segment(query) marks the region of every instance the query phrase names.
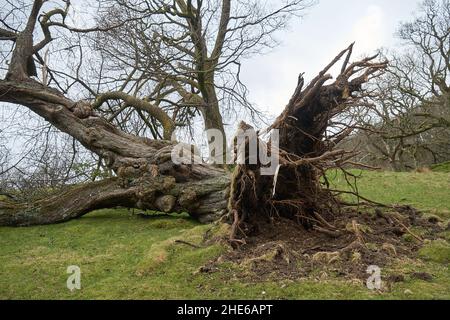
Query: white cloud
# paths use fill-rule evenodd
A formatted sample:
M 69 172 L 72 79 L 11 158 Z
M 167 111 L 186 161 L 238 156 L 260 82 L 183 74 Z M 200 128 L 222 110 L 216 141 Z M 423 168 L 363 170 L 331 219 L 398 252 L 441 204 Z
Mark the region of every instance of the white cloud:
M 370 5 L 367 9 L 366 14 L 356 21 L 353 26 L 351 36 L 357 44 L 358 51 L 363 52 L 372 52 L 380 47 L 385 43 L 386 37 L 386 31 L 384 20 L 384 14 L 382 9 L 378 6 L 374 5 Z

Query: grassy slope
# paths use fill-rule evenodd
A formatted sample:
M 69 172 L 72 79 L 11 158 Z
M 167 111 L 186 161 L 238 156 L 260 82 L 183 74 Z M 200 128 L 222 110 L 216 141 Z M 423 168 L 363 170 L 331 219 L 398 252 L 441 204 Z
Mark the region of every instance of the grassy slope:
M 64 224 L 25 228 L 0 228 L 0 298 L 76 299 L 91 298 L 147 299 L 158 298 L 212 299 L 217 298 L 259 299 L 268 298 L 313 299 L 343 299 L 450 298 L 450 272 L 449 268 L 450 248 L 448 242 L 430 243 L 421 253 L 423 261 L 415 262 L 406 261 L 381 272 L 425 271 L 435 276 L 432 282 L 413 280 L 407 277 L 405 282 L 394 285 L 392 289 L 383 293 L 369 292 L 362 283 L 338 280 L 332 278 L 291 282 L 244 283 L 234 277 L 238 271 L 225 264 L 220 272 L 209 274 L 196 274 L 197 270 L 208 260 L 219 255 L 225 249 L 219 246 L 197 249 L 174 243 L 174 239 L 183 239 L 194 243 L 200 241 L 203 234 L 210 226 L 200 226 L 186 216 L 157 216 L 147 219 L 132 216 L 125 210 L 103 210 Z M 409 203 L 446 219 L 450 218 L 450 173 L 419 174 L 413 173 L 386 173 L 364 172 L 359 187 L 364 195 L 383 202 Z M 66 268 L 70 265 L 79 265 L 82 272 L 82 290 L 71 292 L 66 288 Z M 343 179 L 338 177 L 334 180 L 341 186 Z M 404 293 L 407 288 L 413 293 Z
M 359 192 L 364 196 L 372 200 L 384 203 L 395 204 L 409 204 L 424 211 L 438 215 L 443 217 L 450 218 L 450 173 L 432 172 L 426 173 L 388 172 L 352 171 L 358 177 L 357 184 Z M 343 188 L 347 188 L 344 177 L 340 175 L 330 174 L 331 179 L 337 187 Z

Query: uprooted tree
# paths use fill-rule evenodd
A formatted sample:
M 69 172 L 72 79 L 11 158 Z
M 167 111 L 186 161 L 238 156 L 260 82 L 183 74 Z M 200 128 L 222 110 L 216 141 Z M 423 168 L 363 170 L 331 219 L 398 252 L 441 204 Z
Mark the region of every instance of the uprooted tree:
M 297 221 L 307 227 L 328 228 L 327 218 L 342 206 L 336 192 L 326 182 L 325 171 L 331 168 L 341 168 L 351 162 L 352 151 L 336 150 L 336 145 L 352 132 L 352 123 L 342 117 L 348 109 L 364 106 L 364 84 L 383 72 L 387 65 L 385 61 L 377 61 L 377 55 L 351 63 L 353 44 L 339 54 L 306 86 L 301 75 L 293 96 L 283 112 L 266 131 L 279 130 L 279 168 L 274 176 L 261 175 L 262 164 L 239 164 L 232 173 L 216 165 L 203 163 L 185 164 L 173 163 L 171 155 L 176 142 L 168 140 L 176 125 L 166 111 L 151 100 L 116 91 L 96 95 L 93 100 L 73 100 L 59 90 L 33 78 L 36 74 L 34 59 L 42 48 L 52 41 L 51 28 L 65 28 L 75 32 L 79 31 L 53 19 L 59 16 L 64 18 L 68 11 L 57 9 L 40 15 L 43 1 L 35 0 L 23 31 L 0 29 L 1 40 L 14 42 L 14 48 L 6 76 L 0 83 L 0 101 L 24 106 L 79 142 L 87 149 L 100 156 L 117 177 L 72 187 L 52 197 L 24 203 L 9 199 L 0 201 L 0 225 L 23 226 L 57 223 L 79 217 L 95 209 L 117 207 L 148 209 L 166 212 L 187 212 L 202 222 L 213 221 L 225 215 L 232 224 L 231 242 L 240 242 L 249 228 L 257 228 L 259 221 L 272 217 L 280 216 Z M 125 132 L 106 119 L 95 110 L 107 100 L 118 100 L 152 116 L 162 126 L 163 140 L 145 138 Z M 198 23 L 201 1 L 197 2 L 197 8 L 189 1 L 175 1 L 172 6 L 161 7 L 161 11 L 167 10 L 169 15 L 181 14 L 189 24 Z M 220 25 L 227 30 L 226 23 L 230 20 L 229 1 L 224 0 Z M 33 35 L 39 21 L 45 38 L 36 44 Z M 333 81 L 329 71 L 336 66 L 341 71 Z M 100 32 L 119 26 L 109 26 L 95 30 Z M 199 79 L 204 75 L 204 70 L 197 70 Z M 210 108 L 208 103 L 201 108 Z M 220 37 L 228 36 L 219 32 Z

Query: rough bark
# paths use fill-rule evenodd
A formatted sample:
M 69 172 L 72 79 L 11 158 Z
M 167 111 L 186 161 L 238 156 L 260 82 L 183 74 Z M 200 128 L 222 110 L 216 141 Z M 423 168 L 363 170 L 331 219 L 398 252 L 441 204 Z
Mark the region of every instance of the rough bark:
M 222 172 L 213 170 L 211 178 L 191 182 L 177 183 L 173 177 L 167 176 L 150 177 L 145 175 L 134 180 L 126 181 L 127 185 L 119 178 L 115 178 L 73 187 L 68 190 L 59 192 L 51 197 L 29 203 L 15 203 L 11 199 L 0 201 L 0 225 L 13 226 L 25 226 L 51 224 L 63 222 L 80 217 L 96 209 L 120 207 L 136 208 L 144 210 L 154 210 L 168 213 L 173 212 L 188 212 L 201 222 L 210 222 L 216 220 L 224 214 L 227 206 L 229 179 L 227 175 Z

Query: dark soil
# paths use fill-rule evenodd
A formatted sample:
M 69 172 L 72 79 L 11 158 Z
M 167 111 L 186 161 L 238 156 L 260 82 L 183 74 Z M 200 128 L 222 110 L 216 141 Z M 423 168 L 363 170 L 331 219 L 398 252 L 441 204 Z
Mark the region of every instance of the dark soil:
M 408 206 L 391 209 L 383 209 L 369 207 L 359 208 L 344 208 L 339 215 L 327 220 L 333 229 L 323 228 L 307 230 L 295 221 L 281 218 L 277 218 L 270 222 L 261 223 L 257 228 L 258 232 L 247 236 L 245 244 L 203 267 L 200 271 L 207 272 L 213 272 L 220 269 L 220 265 L 225 262 L 230 262 L 245 270 L 238 275 L 254 281 L 294 279 L 316 276 L 331 275 L 351 279 L 367 279 L 367 267 L 371 265 L 382 267 L 402 257 L 414 257 L 425 239 L 435 239 L 437 234 L 446 228 L 439 225 L 438 221 L 426 218 L 418 211 Z M 394 275 L 390 282 L 397 282 L 404 281 L 404 275 Z M 429 275 L 419 274 L 414 274 L 413 277 L 430 280 Z M 420 235 L 416 234 L 414 230 L 421 230 Z

